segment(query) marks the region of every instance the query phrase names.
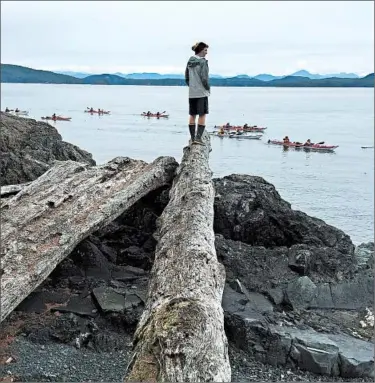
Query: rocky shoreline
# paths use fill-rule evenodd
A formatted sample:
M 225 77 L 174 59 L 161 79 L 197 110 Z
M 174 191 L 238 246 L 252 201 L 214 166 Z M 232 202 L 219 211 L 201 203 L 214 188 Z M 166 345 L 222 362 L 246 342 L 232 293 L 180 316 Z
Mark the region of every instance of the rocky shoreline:
M 231 175 L 214 181 L 215 191 L 215 245 L 218 259 L 226 268 L 226 282 L 222 304 L 225 315 L 225 328 L 228 339 L 233 381 L 374 381 L 373 316 L 368 310 L 373 308 L 373 264 L 374 242 L 355 247 L 348 235 L 320 220 L 291 209 L 290 204 L 282 199 L 273 186 L 260 177 L 241 175 Z M 146 301 L 149 276 L 157 241 L 154 236 L 158 219 L 169 201 L 169 186 L 163 186 L 145 196 L 114 221 L 83 240 L 66 259 L 61 262 L 43 283 L 22 302 L 2 323 L 0 342 L 0 381 L 121 381 L 132 356 L 132 338 Z M 2 174 L 9 184 L 31 182 L 41 174 L 15 179 L 8 161 L 8 175 Z M 2 150 L 10 158 L 18 152 L 9 145 Z M 17 120 L 33 129 L 33 120 L 13 118 Z M 42 135 L 49 135 L 49 124 L 44 125 Z M 14 162 L 19 170 L 22 160 Z M 4 195 L 2 201 L 13 197 Z

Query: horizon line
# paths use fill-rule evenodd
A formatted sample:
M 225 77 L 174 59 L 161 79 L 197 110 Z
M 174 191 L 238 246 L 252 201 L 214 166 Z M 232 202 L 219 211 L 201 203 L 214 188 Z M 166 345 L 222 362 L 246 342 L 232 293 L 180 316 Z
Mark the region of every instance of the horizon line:
M 185 71 L 158 71 L 154 70 L 146 71 L 145 70 L 137 71 L 134 70 L 129 72 L 117 70 L 99 72 L 101 71 L 94 71 L 82 69 L 68 69 L 61 68 L 55 69 L 51 69 L 43 66 L 43 67 L 38 68 L 17 64 L 12 64 L 0 63 L 3 65 L 14 65 L 36 70 L 40 70 L 54 72 L 61 72 L 82 73 L 92 75 L 97 75 L 110 74 L 115 75 L 116 73 L 120 73 L 126 75 L 133 74 L 152 73 L 162 75 L 183 75 Z M 238 76 L 245 75 L 249 77 L 253 77 L 261 75 L 270 75 L 276 77 L 283 77 L 292 75 L 301 71 L 305 71 L 312 75 L 318 75 L 345 74 L 354 74 L 360 77 L 365 76 L 374 72 L 373 70 L 369 72 L 340 71 L 332 71 L 324 73 L 322 72 L 314 72 L 304 68 L 302 69 L 294 70 L 289 73 L 283 74 L 274 74 L 270 72 L 267 73 L 266 71 L 253 75 L 246 73 L 226 74 L 214 73 L 210 74 L 223 77 L 234 77 Z

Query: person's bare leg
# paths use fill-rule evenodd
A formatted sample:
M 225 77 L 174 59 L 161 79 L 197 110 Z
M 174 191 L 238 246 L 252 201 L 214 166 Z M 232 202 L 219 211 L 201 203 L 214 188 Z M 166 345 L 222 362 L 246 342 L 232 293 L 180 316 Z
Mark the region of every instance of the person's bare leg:
M 201 115 L 203 116 L 199 116 L 198 121 L 198 125 L 204 125 L 205 127 L 206 119 L 206 115 Z
M 189 130 L 191 138 L 191 139 L 192 144 L 195 140 L 196 132 L 196 125 L 195 120 L 196 122 L 196 116 L 189 115 Z

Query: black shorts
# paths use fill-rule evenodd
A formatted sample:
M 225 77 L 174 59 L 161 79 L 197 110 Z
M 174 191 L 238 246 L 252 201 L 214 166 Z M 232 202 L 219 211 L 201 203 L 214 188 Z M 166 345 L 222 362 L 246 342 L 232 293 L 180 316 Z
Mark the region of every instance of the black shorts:
M 189 115 L 194 116 L 198 115 L 201 116 L 208 114 L 209 114 L 209 112 L 208 97 L 203 97 L 199 98 L 189 98 Z

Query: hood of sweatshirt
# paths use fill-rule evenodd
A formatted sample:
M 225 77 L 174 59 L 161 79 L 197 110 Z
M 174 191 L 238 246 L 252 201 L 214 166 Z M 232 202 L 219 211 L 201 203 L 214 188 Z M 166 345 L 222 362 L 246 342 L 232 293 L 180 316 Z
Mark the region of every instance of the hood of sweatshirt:
M 187 64 L 188 67 L 193 68 L 200 65 L 202 65 L 207 61 L 204 58 L 195 56 L 191 56 Z

